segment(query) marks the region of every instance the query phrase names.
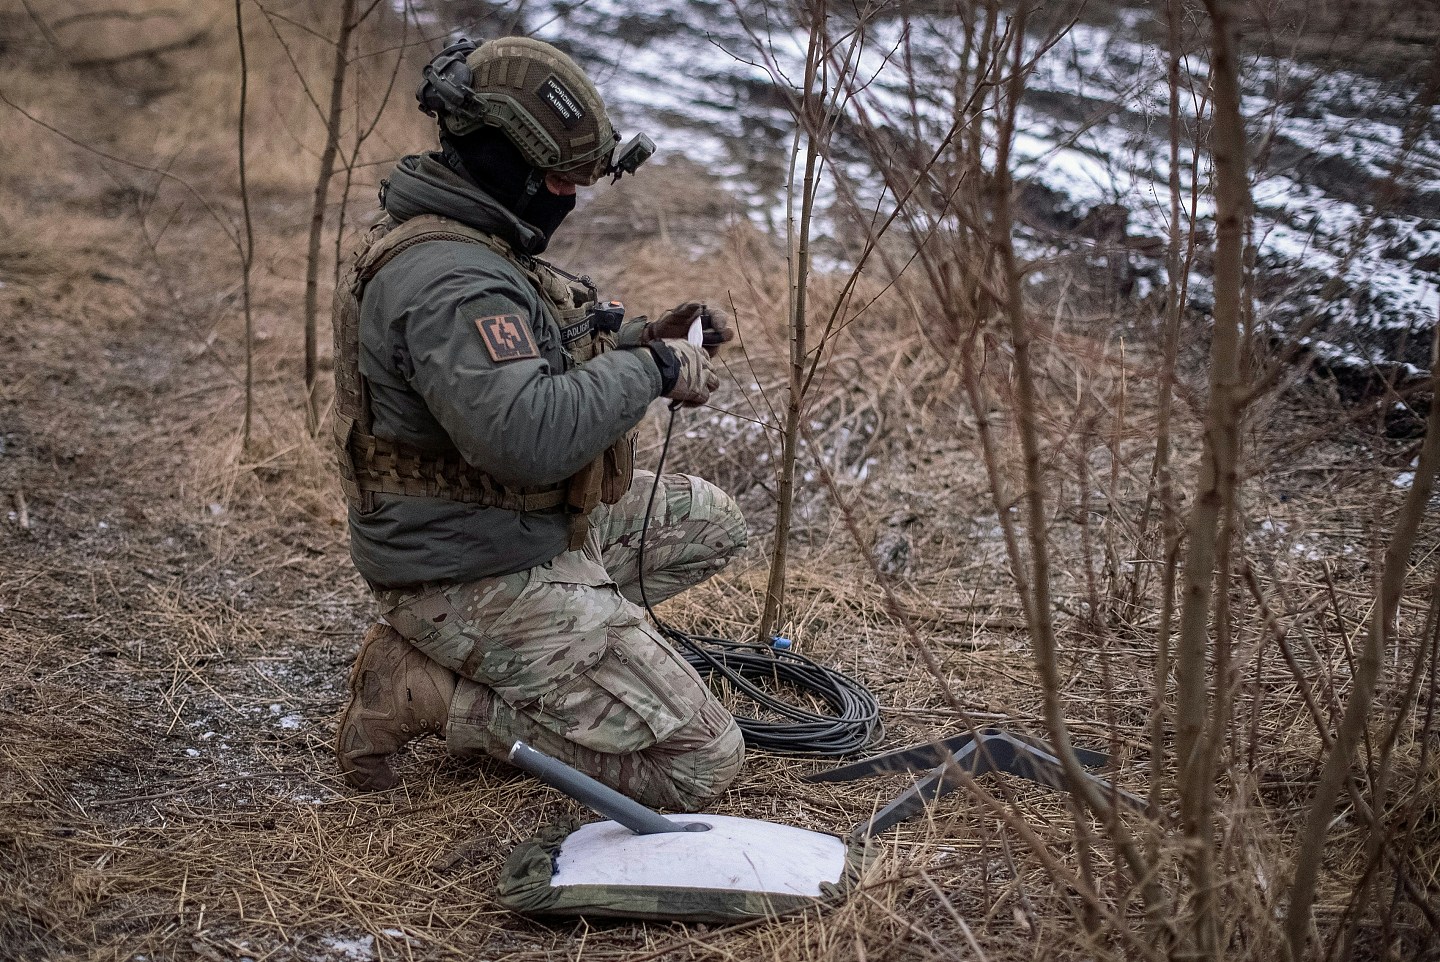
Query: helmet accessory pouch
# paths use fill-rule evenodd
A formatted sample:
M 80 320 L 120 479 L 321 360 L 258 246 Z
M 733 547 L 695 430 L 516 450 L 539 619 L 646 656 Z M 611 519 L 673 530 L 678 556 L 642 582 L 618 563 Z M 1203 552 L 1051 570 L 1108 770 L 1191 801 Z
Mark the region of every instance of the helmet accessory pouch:
M 464 38 L 443 48 L 422 70 L 422 81 L 415 94 L 419 107 L 424 113 L 442 120 L 449 116 L 476 113 L 475 95 L 471 85 L 472 75 L 466 59 L 476 48 L 476 44 Z M 483 106 L 478 111 L 483 118 Z

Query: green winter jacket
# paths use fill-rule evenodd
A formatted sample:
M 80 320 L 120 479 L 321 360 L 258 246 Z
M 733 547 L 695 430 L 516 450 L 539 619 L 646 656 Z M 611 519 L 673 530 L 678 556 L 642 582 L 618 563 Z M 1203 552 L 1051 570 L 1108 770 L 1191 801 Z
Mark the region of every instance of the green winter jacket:
M 452 450 L 508 487 L 533 487 L 560 483 L 587 464 L 640 420 L 661 389 L 661 376 L 648 350 L 611 350 L 576 368 L 562 350 L 560 334 L 529 280 L 501 256 L 481 244 L 432 240 L 404 251 L 383 267 L 364 289 L 360 320 L 360 371 L 369 382 L 374 435 L 435 452 Z M 349 513 L 352 555 L 358 571 L 376 588 L 399 588 L 437 581 L 468 581 L 527 569 L 550 560 L 568 547 L 568 519 L 564 509 L 524 513 L 441 500 L 380 494 L 374 511 Z M 450 168 L 437 153 L 402 159 L 382 194 L 383 207 L 398 222 L 423 213 L 441 214 L 500 237 L 521 253 L 538 254 L 546 240 Z M 527 319 L 540 357 L 496 362 L 490 358 L 475 321 L 505 313 Z

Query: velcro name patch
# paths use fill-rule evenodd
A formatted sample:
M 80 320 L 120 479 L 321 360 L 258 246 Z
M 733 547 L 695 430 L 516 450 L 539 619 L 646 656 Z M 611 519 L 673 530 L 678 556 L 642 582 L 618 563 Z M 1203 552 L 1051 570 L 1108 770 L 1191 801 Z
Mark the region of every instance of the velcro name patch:
M 501 362 L 540 357 L 528 324 L 516 313 L 477 318 L 475 323 L 492 361 Z
M 579 100 L 553 73 L 541 85 L 538 91 L 539 96 L 553 109 L 566 129 L 573 129 L 586 115 L 584 108 Z
M 562 328 L 560 334 L 562 343 L 568 346 L 572 342 L 578 340 L 594 331 L 594 322 L 589 316 L 568 327 Z

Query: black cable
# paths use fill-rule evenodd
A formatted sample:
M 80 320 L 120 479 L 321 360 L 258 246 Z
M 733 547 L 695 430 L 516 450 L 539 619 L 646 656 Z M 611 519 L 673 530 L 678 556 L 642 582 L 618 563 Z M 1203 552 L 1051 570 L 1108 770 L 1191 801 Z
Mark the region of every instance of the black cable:
M 673 433 L 676 406 L 671 406 L 666 432 L 644 516 L 638 552 L 639 585 L 642 602 L 660 633 L 679 648 L 681 655 L 707 682 L 716 674 L 768 712 L 781 717 L 781 721 L 735 716 L 747 745 L 770 751 L 824 757 L 843 757 L 861 752 L 884 733 L 875 696 L 860 682 L 786 648 L 685 633 L 656 616 L 645 590 L 645 539 Z M 817 697 L 829 708 L 830 714 L 814 712 L 769 694 L 757 684 L 787 685 Z

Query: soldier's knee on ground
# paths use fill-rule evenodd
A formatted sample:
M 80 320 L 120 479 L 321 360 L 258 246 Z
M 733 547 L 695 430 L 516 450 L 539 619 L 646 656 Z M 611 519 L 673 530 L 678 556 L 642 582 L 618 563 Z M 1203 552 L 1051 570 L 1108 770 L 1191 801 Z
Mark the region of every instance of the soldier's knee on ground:
M 712 736 L 699 747 L 661 761 L 666 783 L 653 785 L 657 797 L 645 803 L 687 811 L 695 811 L 722 794 L 738 775 L 744 760 L 744 744 L 742 735 L 733 717 L 717 703 L 711 702 L 704 707 L 696 720 Z M 654 751 L 664 752 L 667 746 L 662 742 Z

